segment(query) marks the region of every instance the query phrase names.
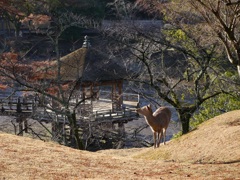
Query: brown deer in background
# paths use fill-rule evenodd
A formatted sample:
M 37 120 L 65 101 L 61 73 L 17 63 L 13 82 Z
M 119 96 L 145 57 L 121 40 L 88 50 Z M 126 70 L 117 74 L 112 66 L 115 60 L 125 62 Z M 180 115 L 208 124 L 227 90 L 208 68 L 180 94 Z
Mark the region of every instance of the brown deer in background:
M 166 134 L 166 130 L 168 127 L 171 117 L 171 112 L 169 108 L 165 107 L 161 107 L 159 108 L 153 113 L 151 106 L 152 105 L 148 105 L 141 108 L 138 108 L 136 111 L 137 113 L 142 115 L 144 116 L 147 123 L 150 127 L 153 132 L 154 140 L 154 148 L 159 147 L 162 137 L 163 135 L 163 141 L 165 145 Z

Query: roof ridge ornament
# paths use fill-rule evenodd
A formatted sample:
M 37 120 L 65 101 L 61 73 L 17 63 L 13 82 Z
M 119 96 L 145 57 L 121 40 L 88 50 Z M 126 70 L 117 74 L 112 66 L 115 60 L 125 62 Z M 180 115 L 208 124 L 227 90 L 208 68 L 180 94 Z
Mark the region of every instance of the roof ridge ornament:
M 83 48 L 87 48 L 91 47 L 90 43 L 88 39 L 88 38 L 87 34 L 85 37 L 84 35 L 84 41 L 82 46 Z

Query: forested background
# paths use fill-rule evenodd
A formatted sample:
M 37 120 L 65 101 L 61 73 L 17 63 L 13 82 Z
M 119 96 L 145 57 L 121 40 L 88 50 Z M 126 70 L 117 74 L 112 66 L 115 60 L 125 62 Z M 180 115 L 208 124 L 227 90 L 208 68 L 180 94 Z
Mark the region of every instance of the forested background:
M 115 61 L 125 67 L 127 71 L 135 73 L 126 79 L 128 88 L 141 95 L 145 102 L 153 104 L 155 108 L 159 106 L 164 105 L 172 107 L 182 125 L 182 130 L 180 134 L 184 134 L 195 128 L 200 123 L 222 113 L 239 108 L 240 102 L 239 86 L 240 66 L 240 3 L 236 0 L 136 0 L 37 0 L 0 0 L 0 34 L 1 52 L 0 67 L 0 87 L 3 91 L 8 88 L 26 88 L 52 98 L 62 105 L 66 111 L 69 118 L 75 113 L 70 112 L 67 99 L 71 96 L 72 92 L 76 90 L 74 85 L 69 86 L 68 96 L 54 96 L 50 89 L 43 88 L 42 82 L 33 80 L 40 79 L 39 74 L 32 76 L 39 66 L 49 66 L 52 60 L 59 60 L 63 56 L 72 52 L 82 46 L 85 34 L 89 36 L 91 47 L 100 50 L 110 61 Z M 55 82 L 58 93 L 64 92 L 64 88 L 59 83 L 59 78 Z M 82 150 L 81 142 L 76 147 Z

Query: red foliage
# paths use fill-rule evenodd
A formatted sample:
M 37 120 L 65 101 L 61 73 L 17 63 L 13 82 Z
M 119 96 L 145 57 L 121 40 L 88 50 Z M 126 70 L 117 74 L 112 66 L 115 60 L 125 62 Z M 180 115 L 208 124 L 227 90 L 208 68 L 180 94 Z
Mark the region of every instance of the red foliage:
M 6 52 L 8 53 L 3 53 L 1 58 L 2 60 L 1 61 L 2 65 L 4 63 L 6 63 L 13 62 L 11 63 L 15 62 L 16 63 L 18 59 L 18 54 L 10 52 Z
M 17 8 L 12 5 L 14 3 L 16 6 L 16 3 L 19 3 L 20 4 L 24 2 L 12 2 L 11 0 L 1 0 L 0 3 L 0 10 L 3 11 L 7 12 L 7 13 L 16 15 L 21 16 L 25 16 L 25 14 L 17 9 Z
M 47 92 L 54 95 L 55 94 L 59 91 L 59 85 L 54 85 L 54 80 L 57 76 L 56 63 L 54 62 L 45 61 L 28 63 L 20 61 L 18 57 L 19 57 L 18 54 L 9 52 L 7 53 L 3 53 L 0 58 L 0 72 L 2 72 L 0 76 L 0 89 L 5 89 L 9 86 L 11 86 L 10 82 L 14 81 L 14 79 L 22 79 L 20 80 L 29 83 L 33 84 L 31 85 L 41 86 L 42 79 L 43 80 L 47 80 L 52 81 L 51 87 L 48 87 Z M 62 90 L 66 92 L 69 88 L 69 84 L 64 84 L 60 85 Z
M 51 17 L 46 15 L 38 14 L 31 14 L 27 17 L 25 17 L 22 21 L 21 19 L 22 24 L 26 26 L 27 27 L 35 29 L 37 29 L 41 27 L 44 28 L 48 28 L 50 25 Z M 31 24 L 28 23 L 31 21 Z
M 5 90 L 9 87 L 7 85 L 1 84 L 0 85 L 0 90 Z
M 58 93 L 59 91 L 59 86 L 54 86 L 53 84 L 53 86 L 47 89 L 46 91 L 50 94 L 54 95 Z M 65 85 L 60 85 L 60 87 L 63 91 L 67 91 L 69 88 L 69 84 L 63 84 Z

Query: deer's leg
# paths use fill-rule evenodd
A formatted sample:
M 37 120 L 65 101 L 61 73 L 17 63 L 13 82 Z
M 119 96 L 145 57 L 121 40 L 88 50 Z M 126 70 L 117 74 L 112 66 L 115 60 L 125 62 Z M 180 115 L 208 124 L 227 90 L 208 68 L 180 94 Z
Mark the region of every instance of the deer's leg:
M 158 132 L 157 137 L 157 146 L 158 148 L 161 142 L 161 138 L 160 140 L 161 136 L 161 132 Z
M 159 145 L 160 145 L 162 138 L 163 134 L 163 130 L 161 130 L 159 134 L 160 134 L 159 141 Z
M 166 137 L 166 129 L 164 127 L 163 132 L 163 136 L 164 146 L 166 143 L 165 144 Z
M 157 137 L 157 132 L 154 131 L 153 133 L 154 135 L 154 148 L 158 147 L 157 146 L 157 141 L 156 143 Z

